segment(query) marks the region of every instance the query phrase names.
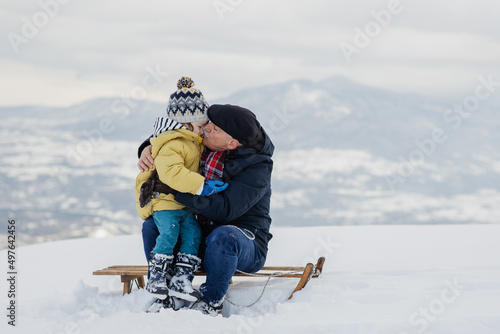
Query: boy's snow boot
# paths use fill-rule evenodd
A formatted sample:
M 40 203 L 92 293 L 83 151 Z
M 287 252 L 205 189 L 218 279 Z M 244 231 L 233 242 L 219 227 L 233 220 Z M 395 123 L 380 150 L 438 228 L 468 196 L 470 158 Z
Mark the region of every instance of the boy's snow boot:
M 192 286 L 192 282 L 194 277 L 194 274 L 198 269 L 202 260 L 195 255 L 181 253 L 177 253 L 177 260 L 175 266 L 175 274 L 172 278 L 169 285 L 169 292 L 170 296 L 175 297 L 189 301 L 195 301 L 198 299 Z
M 155 295 L 160 299 L 164 299 L 168 297 L 168 280 L 172 279 L 168 271 L 171 271 L 172 265 L 174 259 L 174 255 L 158 254 L 151 254 L 150 258 L 149 267 L 150 276 L 148 282 L 146 286 L 146 290 Z
M 172 303 L 172 298 L 168 297 L 164 299 L 156 299 L 148 309 L 146 312 L 149 313 L 156 313 L 160 312 L 161 309 L 173 308 L 174 305 Z
M 169 299 L 171 301 L 170 308 L 171 308 L 175 311 L 177 311 L 181 309 L 189 309 L 194 302 L 179 298 L 170 296 Z
M 175 258 L 172 254 L 165 263 L 161 268 L 165 267 L 166 273 L 166 278 L 167 286 L 170 282 L 170 281 L 174 274 L 174 267 L 175 261 L 174 263 Z M 152 260 L 155 254 L 152 251 L 150 254 L 150 260 L 148 268 L 148 279 L 149 279 L 152 267 L 151 264 L 151 258 Z M 172 260 L 169 259 L 172 258 Z

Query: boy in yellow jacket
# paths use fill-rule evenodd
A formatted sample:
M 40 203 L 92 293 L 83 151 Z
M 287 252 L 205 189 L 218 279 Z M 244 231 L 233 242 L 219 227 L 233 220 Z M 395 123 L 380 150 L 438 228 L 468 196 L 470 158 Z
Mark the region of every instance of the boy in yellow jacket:
M 157 173 L 160 180 L 177 191 L 205 196 L 224 190 L 228 185 L 220 181 L 207 181 L 199 172 L 200 159 L 203 148 L 202 142 L 203 128 L 208 122 L 207 110 L 208 104 L 200 91 L 194 87 L 194 83 L 189 77 L 182 77 L 177 84 L 178 90 L 170 96 L 167 108 L 167 118 L 158 118 L 155 123 L 153 136 L 150 140 L 152 147 L 152 155 L 154 159 L 154 166 L 152 170 L 140 173 L 136 180 L 136 194 L 137 210 L 140 217 L 145 219 L 152 215 L 160 233 L 150 258 L 149 265 L 150 275 L 146 289 L 161 299 L 171 296 L 193 301 L 197 298 L 191 295 L 194 290 L 191 283 L 201 261 L 197 256 L 201 238 L 201 229 L 193 213 L 174 200 L 174 195 L 161 193 L 158 197 L 152 199 L 148 205 L 141 206 L 139 199 L 142 185 L 151 177 L 152 173 Z M 174 256 L 173 252 L 179 236 L 181 240 L 180 250 L 173 268 Z

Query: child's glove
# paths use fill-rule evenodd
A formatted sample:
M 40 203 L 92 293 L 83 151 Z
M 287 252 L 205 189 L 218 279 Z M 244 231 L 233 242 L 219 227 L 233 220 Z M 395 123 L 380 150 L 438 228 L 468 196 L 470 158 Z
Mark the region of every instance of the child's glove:
M 219 192 L 224 190 L 228 187 L 228 183 L 225 183 L 221 181 L 211 180 L 205 180 L 203 187 L 203 189 L 200 195 L 203 196 L 208 196 Z
M 152 198 L 158 198 L 161 193 L 168 194 L 172 194 L 174 195 L 178 192 L 173 189 L 164 183 L 160 180 L 156 170 L 154 170 L 148 180 L 144 183 L 142 185 L 140 189 L 139 203 L 141 208 L 145 207 L 147 205 L 151 204 Z
M 141 185 L 139 199 L 140 207 L 143 208 L 151 203 L 151 199 L 152 199 L 154 195 L 153 194 L 155 184 L 155 180 L 154 175 L 150 175 L 152 176 L 145 182 Z

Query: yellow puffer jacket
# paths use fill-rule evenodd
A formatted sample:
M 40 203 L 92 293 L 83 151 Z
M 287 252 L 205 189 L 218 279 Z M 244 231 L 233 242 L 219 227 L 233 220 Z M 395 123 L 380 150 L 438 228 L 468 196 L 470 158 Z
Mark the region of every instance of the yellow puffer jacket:
M 195 194 L 201 187 L 205 179 L 199 172 L 199 168 L 201 153 L 203 151 L 202 138 L 195 133 L 185 129 L 164 131 L 157 137 L 153 137 L 150 141 L 152 145 L 152 156 L 154 160 L 153 170 L 156 169 L 160 180 L 174 189 L 180 192 Z M 174 195 L 170 194 L 161 194 L 158 198 L 152 199 L 151 203 L 142 209 L 139 204 L 139 198 L 141 185 L 151 176 L 152 170 L 146 172 L 142 172 L 137 176 L 135 188 L 137 212 L 142 219 L 148 218 L 154 211 L 183 209 L 185 207 L 174 200 Z

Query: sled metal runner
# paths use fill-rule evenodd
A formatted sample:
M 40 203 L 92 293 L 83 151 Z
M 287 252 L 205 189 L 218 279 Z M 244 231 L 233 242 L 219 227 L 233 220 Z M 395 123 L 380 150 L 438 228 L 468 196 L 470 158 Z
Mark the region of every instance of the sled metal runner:
M 291 278 L 299 278 L 299 282 L 288 299 L 292 298 L 294 293 L 304 288 L 310 279 L 318 277 L 322 272 L 323 266 L 325 261 L 325 257 L 320 257 L 315 265 L 308 263 L 305 267 L 297 266 L 264 266 L 259 272 L 255 273 L 236 272 L 232 277 L 268 277 Z M 144 276 L 146 276 L 148 271 L 147 265 L 115 265 L 100 270 L 94 271 L 92 275 L 117 275 L 121 276 L 121 282 L 123 282 L 123 295 L 130 293 L 135 282 L 138 288 L 145 288 L 145 283 Z M 198 271 L 194 276 L 205 276 L 207 273 Z

